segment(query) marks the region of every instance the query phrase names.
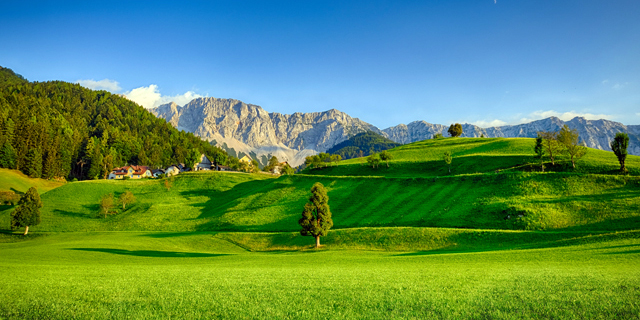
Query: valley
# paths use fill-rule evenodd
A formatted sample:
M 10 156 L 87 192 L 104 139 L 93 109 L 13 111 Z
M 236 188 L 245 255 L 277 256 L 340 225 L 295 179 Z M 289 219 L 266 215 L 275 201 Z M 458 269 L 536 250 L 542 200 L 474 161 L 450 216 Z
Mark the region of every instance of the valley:
M 640 156 L 627 157 L 628 176 L 618 174 L 619 165 L 613 153 L 591 149 L 574 170 L 564 157 L 541 173 L 533 157 L 533 139 L 475 138 L 448 138 L 411 143 L 390 150 L 393 160 L 374 169 L 358 158 L 288 176 L 226 172 L 184 172 L 175 177 L 170 189 L 159 179 L 117 181 L 109 180 L 70 182 L 42 193 L 41 221 L 26 237 L 8 230 L 10 206 L 0 206 L 0 265 L 2 269 L 0 315 L 9 318 L 164 318 L 176 315 L 188 319 L 211 318 L 436 318 L 634 318 L 638 313 L 640 241 Z M 322 182 L 327 188 L 334 226 L 322 240 L 322 248 L 313 249 L 314 238 L 300 236 L 297 221 L 314 182 Z M 106 193 L 121 194 L 128 189 L 137 197 L 135 203 L 104 218 L 98 213 L 100 198 Z M 451 175 L 440 158 L 445 149 L 453 152 Z

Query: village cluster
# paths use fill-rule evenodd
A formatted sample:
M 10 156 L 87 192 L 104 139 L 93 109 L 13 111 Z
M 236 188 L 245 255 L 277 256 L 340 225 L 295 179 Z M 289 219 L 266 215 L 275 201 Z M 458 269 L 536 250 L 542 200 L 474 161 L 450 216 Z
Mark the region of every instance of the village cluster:
M 187 171 L 200 171 L 204 170 L 227 171 L 235 171 L 231 167 L 217 164 L 214 164 L 206 155 L 202 154 L 199 161 L 195 164 L 193 168 L 188 167 L 181 163 L 171 165 L 166 168 L 151 169 L 147 166 L 137 165 L 129 165 L 113 169 L 108 176 L 108 179 L 134 179 L 151 178 L 168 177 Z M 246 155 L 238 160 L 250 166 L 252 165 L 252 159 Z M 276 174 L 280 174 L 280 166 L 276 166 L 270 173 Z M 282 165 L 286 164 L 285 161 Z

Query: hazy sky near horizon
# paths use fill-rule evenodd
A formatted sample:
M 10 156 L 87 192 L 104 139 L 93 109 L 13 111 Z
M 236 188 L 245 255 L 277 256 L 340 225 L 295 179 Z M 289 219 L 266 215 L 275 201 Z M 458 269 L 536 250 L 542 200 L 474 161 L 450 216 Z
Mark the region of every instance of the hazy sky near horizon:
M 466 122 L 484 126 L 522 123 L 555 115 L 567 120 L 575 116 L 585 116 L 590 119 L 606 118 L 628 124 L 640 124 L 640 0 L 586 1 L 481 0 L 467 1 L 168 1 L 36 1 L 0 2 L 0 66 L 11 68 L 31 81 L 61 80 L 80 83 L 84 86 L 123 94 L 148 108 L 173 100 L 182 105 L 199 96 L 236 99 L 263 107 L 266 111 L 283 113 L 323 111 L 334 108 L 382 128 L 418 120 L 444 124 Z

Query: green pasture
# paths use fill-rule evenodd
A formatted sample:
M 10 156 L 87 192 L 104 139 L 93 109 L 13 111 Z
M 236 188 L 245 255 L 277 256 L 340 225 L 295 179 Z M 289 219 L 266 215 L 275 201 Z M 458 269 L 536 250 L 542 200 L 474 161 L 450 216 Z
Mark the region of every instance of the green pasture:
M 13 170 L 0 168 L 0 191 L 12 191 L 18 194 L 24 194 L 31 186 L 36 187 L 41 194 L 65 184 L 64 182 L 55 181 L 43 179 L 32 179 L 17 170 Z
M 613 237 L 606 240 L 551 248 L 466 252 L 416 251 L 404 252 L 350 250 L 329 250 L 252 252 L 223 239 L 219 233 L 90 232 L 43 234 L 25 241 L 12 242 L 15 236 L 0 235 L 0 318 L 13 319 L 347 319 L 638 319 L 640 315 L 640 241 L 637 237 Z
M 388 166 L 385 162 L 381 162 L 378 168 L 371 168 L 367 163 L 365 158 L 358 158 L 342 161 L 337 164 L 330 164 L 327 168 L 307 169 L 303 172 L 309 174 L 347 176 L 425 177 L 485 173 L 491 173 L 503 171 L 540 171 L 539 162 L 534 159 L 535 139 L 529 138 L 445 138 L 420 141 L 391 149 L 389 152 L 393 157 Z M 615 154 L 611 152 L 588 148 L 586 155 L 578 160 L 577 167 L 573 168 L 567 156 L 561 155 L 553 166 L 548 158 L 545 158 L 546 171 L 603 174 L 618 174 L 620 166 Z M 629 155 L 627 159 L 628 170 L 631 175 L 640 175 L 640 156 Z M 453 158 L 450 175 L 447 167 L 442 159 L 445 151 L 451 151 Z
M 118 231 L 235 231 L 268 232 L 297 231 L 299 227 L 297 223 L 311 186 L 319 180 L 328 188 L 335 229 L 371 227 L 429 227 L 534 230 L 613 231 L 640 229 L 640 177 L 566 173 L 528 173 L 524 172 L 480 174 L 434 178 L 343 177 L 307 175 L 283 176 L 278 178 L 257 174 L 206 172 L 178 175 L 170 191 L 164 187 L 163 180 L 123 181 L 91 181 L 70 183 L 43 194 L 42 223 L 31 228 L 32 232 Z M 125 209 L 118 207 L 106 218 L 98 213 L 101 196 L 111 193 L 117 197 L 129 189 L 136 196 L 136 202 Z M 10 206 L 1 206 L 0 211 L 0 229 L 8 230 Z

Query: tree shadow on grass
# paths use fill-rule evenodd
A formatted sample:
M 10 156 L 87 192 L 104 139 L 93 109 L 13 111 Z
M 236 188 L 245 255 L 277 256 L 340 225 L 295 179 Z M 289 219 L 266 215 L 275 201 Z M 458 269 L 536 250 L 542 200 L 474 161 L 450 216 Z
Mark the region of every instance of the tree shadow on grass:
M 133 256 L 148 257 L 178 258 L 199 258 L 212 257 L 225 256 L 229 254 L 212 254 L 208 253 L 186 252 L 157 251 L 153 250 L 126 250 L 122 249 L 102 248 L 72 248 L 68 250 L 71 250 L 108 253 L 112 254 Z
M 82 213 L 69 211 L 57 209 L 54 209 L 53 212 L 64 216 L 82 218 L 95 218 L 95 216 L 90 216 L 86 214 Z

